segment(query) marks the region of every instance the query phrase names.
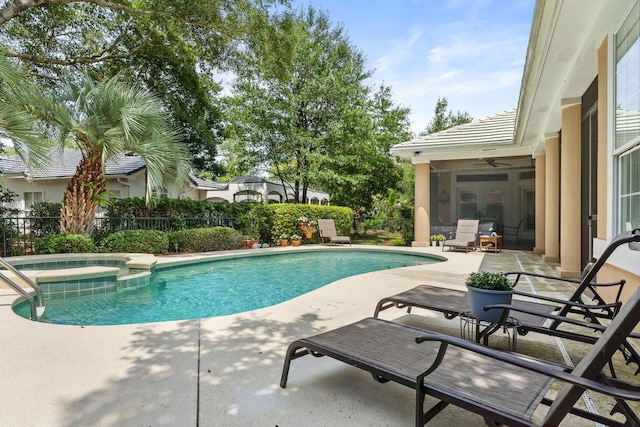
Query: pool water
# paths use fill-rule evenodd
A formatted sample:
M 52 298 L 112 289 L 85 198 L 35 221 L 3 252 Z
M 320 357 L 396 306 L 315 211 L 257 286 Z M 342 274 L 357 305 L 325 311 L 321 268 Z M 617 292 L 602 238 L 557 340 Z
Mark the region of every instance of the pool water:
M 293 298 L 345 277 L 373 271 L 432 263 L 440 260 L 425 255 L 386 251 L 337 249 L 225 259 L 161 271 L 156 274 L 148 286 L 96 295 L 75 297 L 45 301 L 46 310 L 44 322 L 61 324 L 84 325 L 110 325 L 193 319 L 227 315 L 270 306 Z M 18 304 L 14 310 L 24 317 L 29 317 L 29 304 Z

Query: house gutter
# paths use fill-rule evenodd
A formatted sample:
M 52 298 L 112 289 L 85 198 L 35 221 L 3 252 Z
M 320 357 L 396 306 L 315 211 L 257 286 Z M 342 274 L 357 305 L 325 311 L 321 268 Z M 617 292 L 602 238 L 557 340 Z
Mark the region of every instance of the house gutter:
M 540 34 L 541 25 L 543 13 L 547 2 L 546 0 L 537 0 L 535 5 L 531 29 L 521 84 L 517 109 L 514 137 L 513 141 L 514 145 L 523 146 L 524 130 L 530 118 L 533 100 L 530 96 L 531 93 L 535 94 L 535 86 L 531 92 L 529 87 L 533 78 L 532 74 L 534 69 L 536 48 Z M 556 2 L 556 9 L 559 7 Z M 554 15 L 557 15 L 557 9 Z M 538 81 L 540 77 L 538 74 Z

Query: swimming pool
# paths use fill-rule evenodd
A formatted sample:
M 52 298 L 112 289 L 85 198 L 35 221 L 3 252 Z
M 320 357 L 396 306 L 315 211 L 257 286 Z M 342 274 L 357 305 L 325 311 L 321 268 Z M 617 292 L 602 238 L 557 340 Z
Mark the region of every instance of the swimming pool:
M 43 321 L 49 323 L 79 325 L 110 325 L 193 319 L 228 315 L 270 306 L 293 298 L 345 277 L 368 272 L 438 262 L 442 259 L 427 255 L 394 251 L 333 248 L 333 249 L 293 252 L 224 259 L 166 269 L 159 267 L 149 285 L 90 296 L 78 296 L 45 301 L 46 311 Z M 21 302 L 14 307 L 14 311 L 24 317 L 29 317 L 29 305 Z

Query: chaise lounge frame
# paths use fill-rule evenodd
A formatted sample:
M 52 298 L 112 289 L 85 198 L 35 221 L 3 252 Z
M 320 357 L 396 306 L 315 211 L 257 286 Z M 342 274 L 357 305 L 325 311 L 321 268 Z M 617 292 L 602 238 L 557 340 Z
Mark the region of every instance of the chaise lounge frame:
M 329 243 L 332 244 L 340 243 L 341 245 L 347 243 L 350 245 L 352 244 L 351 238 L 348 236 L 344 236 L 338 235 L 335 227 L 335 223 L 333 219 L 318 219 L 318 229 L 319 235 L 322 241 L 328 240 Z
M 515 290 L 514 295 L 531 298 L 542 302 L 514 299 L 511 305 L 499 305 L 489 306 L 484 309 L 504 309 L 503 320 L 509 315 L 518 319 L 519 323 L 517 330 L 520 335 L 526 335 L 530 331 L 586 343 L 594 343 L 598 337 L 592 334 L 582 333 L 560 329 L 563 324 L 592 325 L 594 330 L 602 330 L 602 320 L 611 320 L 616 314 L 622 305 L 620 297 L 625 281 L 606 283 L 596 283 L 594 279 L 599 271 L 616 248 L 621 245 L 640 241 L 640 229 L 620 234 L 613 239 L 593 266 L 580 280 L 569 279 L 524 272 L 510 272 L 505 274 L 516 276 L 515 282 L 526 275 L 576 283 L 577 287 L 569 300 L 564 300 Z M 381 299 L 376 306 L 374 317 L 378 317 L 381 311 L 394 307 L 411 311 L 412 307 L 442 312 L 447 319 L 452 319 L 469 310 L 467 295 L 466 291 L 450 289 L 427 285 L 420 285 L 401 293 Z M 635 374 L 640 373 L 640 355 L 634 346 L 625 340 L 621 348 L 627 363 L 636 363 L 639 367 Z M 608 304 L 598 291 L 599 287 L 618 287 L 615 301 Z M 587 322 L 574 321 L 567 318 L 569 314 L 583 315 Z M 483 332 L 484 343 L 489 335 L 501 327 L 498 325 Z M 596 304 L 584 303 L 585 294 L 589 296 Z M 639 338 L 640 334 L 634 333 L 630 337 Z
M 463 219 L 459 219 L 455 231 L 455 237 L 445 240 L 442 247 L 443 252 L 445 247 L 450 247 L 450 249 L 463 249 L 466 253 L 470 250 L 475 250 L 477 245 L 479 224 L 479 220 Z
M 640 401 L 640 386 L 604 376 L 603 369 L 640 320 L 640 288 L 631 297 L 601 336 L 574 369 L 551 362 L 523 355 L 505 352 L 453 337 L 377 318 L 370 318 L 321 334 L 292 342 L 287 350 L 280 385 L 286 387 L 292 360 L 308 355 L 319 357 L 326 356 L 370 372 L 377 381 L 384 382 L 392 381 L 416 390 L 415 426 L 423 426 L 450 404 L 480 414 L 489 425 L 535 426 L 533 419 L 535 410 L 541 405 L 549 407 L 541 426 L 556 426 L 569 414 L 611 426 L 640 426 L 640 420 L 629 406 L 627 401 Z M 611 397 L 617 402 L 613 411 L 623 414 L 626 419 L 624 423 L 603 415 L 593 414 L 575 407 L 575 403 L 586 388 Z M 548 389 L 556 379 L 564 384 L 554 401 L 546 397 Z M 427 394 L 440 401 L 425 412 L 424 403 Z

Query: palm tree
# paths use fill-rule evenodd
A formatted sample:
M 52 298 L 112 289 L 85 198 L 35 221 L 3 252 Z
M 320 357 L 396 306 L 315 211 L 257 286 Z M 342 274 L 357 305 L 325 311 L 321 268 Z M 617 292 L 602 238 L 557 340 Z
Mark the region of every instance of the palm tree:
M 22 160 L 32 168 L 42 165 L 46 160 L 46 148 L 43 142 L 44 133 L 38 130 L 35 122 L 25 107 L 25 98 L 35 99 L 42 92 L 35 89 L 29 76 L 22 70 L 14 66 L 5 56 L 0 53 L 0 138 L 12 141 L 13 146 Z
M 125 84 L 117 76 L 96 84 L 86 73 L 78 84 L 68 83 L 64 91 L 48 99 L 43 108 L 33 108 L 32 113 L 51 126 L 62 149 L 73 146 L 81 149 L 82 159 L 66 189 L 63 198 L 61 210 L 60 229 L 63 233 L 88 235 L 100 200 L 105 190 L 104 167 L 108 159 L 116 155 L 130 152 L 139 156 L 146 162 L 147 176 L 147 202 L 153 190 L 160 189 L 169 178 L 178 186 L 186 182 L 190 166 L 189 158 L 186 149 L 179 141 L 179 134 L 169 126 L 168 116 L 159 99 L 147 91 L 135 85 Z

